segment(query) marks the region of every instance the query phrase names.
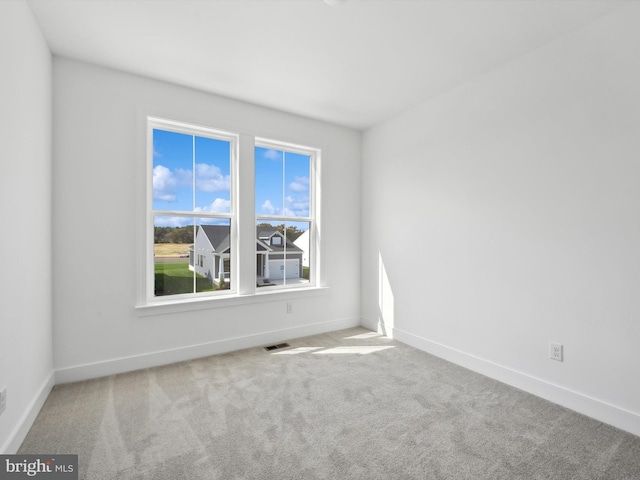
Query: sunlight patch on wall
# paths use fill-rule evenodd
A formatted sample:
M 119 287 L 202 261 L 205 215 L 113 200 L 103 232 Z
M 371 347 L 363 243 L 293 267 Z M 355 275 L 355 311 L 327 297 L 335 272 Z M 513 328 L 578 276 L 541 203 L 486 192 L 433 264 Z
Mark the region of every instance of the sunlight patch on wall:
M 394 314 L 394 297 L 386 270 L 381 254 L 379 252 L 379 278 L 378 282 L 379 288 L 378 300 L 379 304 L 378 333 L 393 338 L 393 330 L 395 321 Z

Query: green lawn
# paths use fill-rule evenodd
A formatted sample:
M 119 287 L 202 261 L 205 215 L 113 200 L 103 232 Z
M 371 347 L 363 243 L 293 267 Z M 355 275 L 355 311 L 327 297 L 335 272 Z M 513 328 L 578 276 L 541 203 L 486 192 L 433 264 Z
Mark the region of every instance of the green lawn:
M 194 273 L 189 268 L 188 262 L 182 263 L 155 263 L 155 292 L 156 296 L 181 294 L 186 293 L 193 293 L 193 277 Z M 206 278 L 196 274 L 196 292 L 212 291 L 216 290 L 216 286 Z

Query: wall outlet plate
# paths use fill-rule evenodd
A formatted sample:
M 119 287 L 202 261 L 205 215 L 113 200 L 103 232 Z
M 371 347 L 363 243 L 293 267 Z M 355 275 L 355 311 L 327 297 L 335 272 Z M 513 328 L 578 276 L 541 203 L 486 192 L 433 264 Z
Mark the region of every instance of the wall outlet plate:
M 558 343 L 553 342 L 549 342 L 549 357 L 550 359 L 562 362 L 563 360 L 563 345 Z

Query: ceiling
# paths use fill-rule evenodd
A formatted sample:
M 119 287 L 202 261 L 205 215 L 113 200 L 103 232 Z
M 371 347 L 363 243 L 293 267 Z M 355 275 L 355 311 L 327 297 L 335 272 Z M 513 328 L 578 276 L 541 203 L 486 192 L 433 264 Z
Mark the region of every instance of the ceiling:
M 625 0 L 350 0 L 331 6 L 320 0 L 28 0 L 53 54 L 73 58 L 186 86 L 357 129 L 365 129 L 565 35 L 623 6 Z

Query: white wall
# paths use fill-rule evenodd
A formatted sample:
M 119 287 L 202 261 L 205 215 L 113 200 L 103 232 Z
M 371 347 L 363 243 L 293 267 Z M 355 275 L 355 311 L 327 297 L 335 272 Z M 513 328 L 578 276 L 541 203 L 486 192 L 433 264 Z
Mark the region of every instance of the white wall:
M 60 58 L 54 58 L 54 361 L 57 381 L 66 381 L 267 342 L 299 335 L 356 325 L 360 322 L 359 260 L 360 176 L 361 133 L 177 86 Z M 148 114 L 321 148 L 323 152 L 323 240 L 326 247 L 328 291 L 325 295 L 295 299 L 293 314 L 286 314 L 286 298 L 257 304 L 140 317 L 135 309 L 138 271 L 140 263 L 138 203 L 143 199 L 145 150 L 144 122 L 139 120 Z
M 373 329 L 381 318 L 401 340 L 640 434 L 640 182 L 640 5 L 633 4 L 500 68 L 367 131 L 363 141 L 363 317 Z M 564 343 L 565 362 L 548 360 L 548 341 Z
M 28 5 L 22 1 L 0 2 L 0 162 L 1 167 L 0 180 L 0 247 L 2 267 L 0 275 L 0 387 L 7 387 L 7 409 L 0 418 L 0 453 L 15 453 L 52 385 L 51 304 L 51 56 Z

